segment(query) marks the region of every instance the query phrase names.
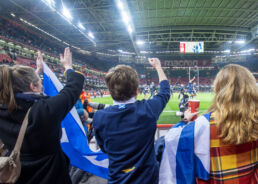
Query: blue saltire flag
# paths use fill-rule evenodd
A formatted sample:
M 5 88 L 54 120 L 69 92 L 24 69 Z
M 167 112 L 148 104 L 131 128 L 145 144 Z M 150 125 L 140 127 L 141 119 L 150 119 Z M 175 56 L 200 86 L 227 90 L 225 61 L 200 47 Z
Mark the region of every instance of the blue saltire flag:
M 181 122 L 172 127 L 165 136 L 165 147 L 163 153 L 160 167 L 159 178 L 159 184 L 192 184 L 196 183 L 195 179 L 198 178 L 204 180 L 208 180 L 210 171 L 210 112 L 198 118 L 194 121 L 190 123 L 186 124 Z
M 100 151 L 95 151 L 91 150 L 88 144 L 86 136 L 86 131 L 82 125 L 81 121 L 75 108 L 73 107 L 71 111 L 70 111 L 62 122 L 62 131 L 61 146 L 66 155 L 68 156 L 72 165 L 92 174 L 103 178 L 108 179 L 108 159 L 107 155 Z M 44 62 L 43 65 L 43 81 L 44 93 L 52 97 L 58 94 L 58 92 L 64 87 L 55 75 Z

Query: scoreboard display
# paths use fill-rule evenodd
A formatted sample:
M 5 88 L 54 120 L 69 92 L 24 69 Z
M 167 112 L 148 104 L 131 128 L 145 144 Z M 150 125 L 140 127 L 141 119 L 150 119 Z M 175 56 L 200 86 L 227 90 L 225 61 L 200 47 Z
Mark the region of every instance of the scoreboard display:
M 204 42 L 180 42 L 180 53 L 203 53 L 204 51 Z

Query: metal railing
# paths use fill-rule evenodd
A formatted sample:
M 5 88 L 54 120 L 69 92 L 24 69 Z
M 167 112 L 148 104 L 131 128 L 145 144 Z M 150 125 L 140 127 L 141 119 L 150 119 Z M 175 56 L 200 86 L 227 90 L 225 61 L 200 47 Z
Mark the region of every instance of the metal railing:
M 174 125 L 172 124 L 159 124 L 158 123 L 156 132 L 155 136 L 155 140 L 156 140 L 160 137 L 165 135 L 169 129 Z

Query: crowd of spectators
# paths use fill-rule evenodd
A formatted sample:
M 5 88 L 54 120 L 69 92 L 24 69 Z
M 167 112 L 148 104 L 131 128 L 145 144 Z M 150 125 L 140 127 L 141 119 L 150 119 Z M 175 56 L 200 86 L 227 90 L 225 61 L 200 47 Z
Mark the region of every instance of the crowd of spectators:
M 58 46 L 53 47 L 53 44 L 49 44 L 54 41 L 52 41 L 45 38 L 41 38 L 43 37 L 39 35 L 34 35 L 27 29 L 23 27 L 21 27 L 17 24 L 13 22 L 11 22 L 5 19 L 1 18 L 0 21 L 0 35 L 2 36 L 18 42 L 25 43 L 23 44 L 29 45 L 40 50 L 52 53 L 56 55 L 57 55 L 62 52 L 63 48 L 57 47 Z
M 81 63 L 72 62 L 72 55 L 69 48 L 66 48 L 64 54 L 60 59 L 61 64 L 55 60 L 48 58 L 44 59 L 51 69 L 65 86 L 59 94 L 51 98 L 42 94 L 42 83 L 39 77 L 43 69 L 43 59 L 41 53 L 29 53 L 4 44 L 0 49 L 0 101 L 0 137 L 7 148 L 7 153 L 12 157 L 12 151 L 20 128 L 27 111 L 28 113 L 28 127 L 21 152 L 21 173 L 16 183 L 71 183 L 69 172 L 69 160 L 63 152 L 60 143 L 62 131 L 61 122 L 73 106 L 77 103 L 83 88 L 94 97 L 103 95 L 107 85 L 115 104 L 97 112 L 93 117 L 92 126 L 94 130 L 96 141 L 103 152 L 109 155 L 109 183 L 168 183 L 172 180 L 190 180 L 183 176 L 184 169 L 176 169 L 179 173 L 176 178 L 171 167 L 166 167 L 169 162 L 158 164 L 154 144 L 154 138 L 156 130 L 157 120 L 168 102 L 170 97 L 170 80 L 174 86 L 188 83 L 187 77 L 178 77 L 182 72 L 187 74 L 186 71 L 163 71 L 159 59 L 153 57 L 148 61 L 155 71 L 149 71 L 147 78 L 148 82 L 154 82 L 160 85 L 160 91 L 149 100 L 136 101 L 139 84 L 145 80 L 139 81 L 138 74 L 132 67 L 120 65 L 113 68 L 106 74 Z M 201 136 L 208 131 L 208 139 L 203 140 L 211 143 L 197 151 L 202 156 L 202 150 L 210 150 L 206 156 L 210 161 L 207 177 L 196 175 L 200 170 L 192 170 L 192 180 L 198 183 L 220 183 L 225 181 L 233 183 L 257 183 L 257 141 L 258 137 L 257 114 L 258 92 L 255 79 L 249 70 L 242 66 L 231 64 L 222 68 L 216 76 L 218 70 L 200 72 L 199 80 L 201 85 L 211 85 L 211 78 L 215 77 L 214 89 L 215 97 L 208 113 L 198 119 L 198 123 L 209 125 L 207 131 L 194 132 L 193 126 L 199 125 L 191 120 L 198 112 L 193 113 L 189 110 L 185 111 L 180 123 L 176 125 L 175 129 L 179 127 L 179 134 L 187 130 L 183 150 L 178 149 L 176 154 L 182 152 L 185 157 L 180 159 L 185 160 L 192 158 L 191 168 L 205 168 L 195 155 L 187 155 L 189 139 L 193 142 L 193 137 L 186 137 L 195 133 Z M 28 31 L 1 18 L 0 25 L 0 35 L 4 38 L 34 50 L 40 49 L 56 57 L 62 51 L 61 47 L 55 47 L 43 38 L 31 35 Z M 174 141 L 174 129 L 170 129 L 164 141 Z M 172 153 L 159 157 L 168 160 L 174 155 Z M 159 177 L 160 166 L 163 170 L 162 178 L 167 178 L 163 181 Z M 175 154 L 174 161 L 178 163 L 178 158 Z M 158 78 L 153 77 L 155 72 L 158 74 Z M 163 142 L 162 155 L 164 150 L 165 142 Z M 87 119 L 87 112 L 82 116 Z M 33 61 L 37 58 L 37 62 Z
M 92 74 L 86 74 L 83 72 L 85 77 L 84 88 L 85 91 L 90 93 L 92 97 L 101 96 L 101 91 L 107 91 L 105 85 L 105 83 L 103 77 L 91 75 Z M 11 66 L 15 64 L 20 64 L 36 68 L 35 61 L 25 58 L 19 57 L 18 56 L 16 60 L 12 59 L 11 58 L 11 57 L 4 54 L 0 54 L 0 64 L 6 64 Z M 63 73 L 64 72 L 61 66 L 50 62 L 47 62 L 47 63 L 50 68 L 56 75 L 63 84 L 65 80 Z M 0 51 L 1 53 L 1 49 Z
M 52 58 L 57 58 L 62 48 L 62 47 L 56 44 L 52 44 L 47 40 L 39 35 L 32 34 L 32 33 L 20 26 L 1 18 L 0 21 L 0 38 L 8 42 L 12 42 L 12 46 L 5 44 L 0 45 L 0 63 L 12 65 L 17 64 L 21 64 L 30 66 L 34 68 L 36 67 L 35 62 L 36 56 L 36 52 L 27 52 L 22 49 L 23 47 L 29 50 L 35 50 L 39 49 L 43 51 Z M 92 95 L 97 94 L 97 96 L 101 94 L 100 91 L 102 90 L 106 90 L 104 79 L 104 72 L 98 71 L 93 68 L 89 67 L 86 63 L 82 64 L 79 62 L 74 62 L 74 68 L 79 71 L 83 73 L 85 77 L 85 83 L 84 88 L 92 94 Z M 57 76 L 61 82 L 64 82 L 63 70 L 59 62 L 55 59 L 46 58 L 46 62 L 50 68 Z

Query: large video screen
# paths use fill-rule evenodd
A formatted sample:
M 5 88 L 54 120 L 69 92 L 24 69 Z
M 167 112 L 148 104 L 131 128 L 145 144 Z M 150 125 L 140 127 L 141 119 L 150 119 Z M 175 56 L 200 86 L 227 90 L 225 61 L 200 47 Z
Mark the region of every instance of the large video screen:
M 203 53 L 204 51 L 204 42 L 180 42 L 180 53 Z

